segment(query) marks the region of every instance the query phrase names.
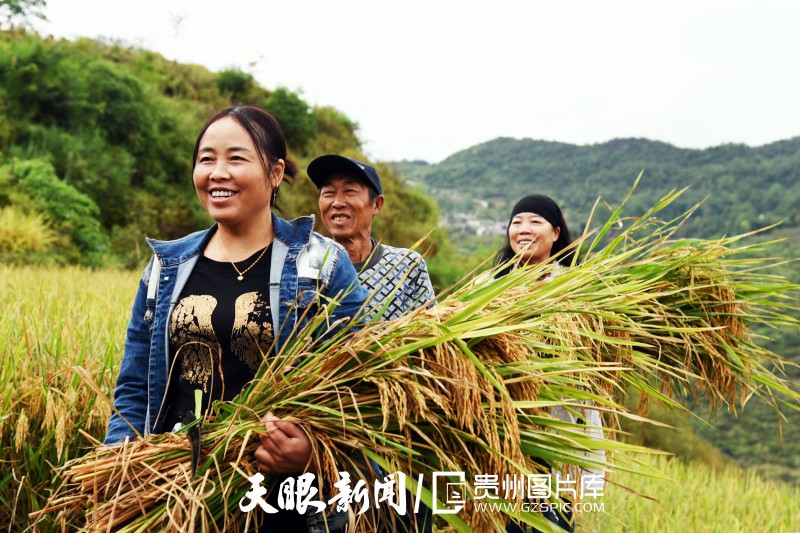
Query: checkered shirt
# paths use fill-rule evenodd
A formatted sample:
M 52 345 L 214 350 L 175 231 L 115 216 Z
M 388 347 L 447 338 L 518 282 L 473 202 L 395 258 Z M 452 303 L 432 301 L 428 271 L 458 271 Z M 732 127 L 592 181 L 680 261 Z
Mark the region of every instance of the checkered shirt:
M 360 282 L 371 294 L 371 303 L 378 312 L 386 305 L 387 298 L 391 298 L 381 316 L 381 320 L 391 320 L 399 317 L 408 311 L 425 304 L 435 304 L 435 296 L 424 259 L 419 253 L 408 249 L 377 244 L 371 257 L 359 273 Z

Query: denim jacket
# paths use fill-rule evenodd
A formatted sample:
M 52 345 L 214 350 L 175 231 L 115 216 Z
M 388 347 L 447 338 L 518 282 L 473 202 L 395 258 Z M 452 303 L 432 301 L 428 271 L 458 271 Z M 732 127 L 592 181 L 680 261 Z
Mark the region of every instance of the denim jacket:
M 114 411 L 110 420 L 104 443 L 109 445 L 122 442 L 126 436 L 133 438 L 135 429 L 141 435 L 162 432 L 164 410 L 162 406 L 168 383 L 169 353 L 168 327 L 170 316 L 201 253 L 216 230 L 215 226 L 207 230 L 194 233 L 174 241 L 146 240 L 156 253 L 143 273 L 134 303 L 124 348 L 124 353 L 114 393 Z M 339 306 L 333 312 L 331 320 L 355 316 L 369 295 L 358 283 L 357 274 L 343 247 L 313 232 L 314 216 L 299 218 L 288 222 L 272 214 L 274 235 L 269 285 L 269 297 L 274 329 L 278 336 L 276 349 L 280 350 L 290 338 L 304 310 L 315 301 L 319 293 L 329 298 L 346 293 Z

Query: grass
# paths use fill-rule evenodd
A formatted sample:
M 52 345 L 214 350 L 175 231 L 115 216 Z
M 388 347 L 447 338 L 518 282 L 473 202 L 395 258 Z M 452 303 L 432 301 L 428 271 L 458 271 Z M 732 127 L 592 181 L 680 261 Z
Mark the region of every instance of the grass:
M 579 514 L 576 531 L 580 533 L 599 532 L 747 532 L 754 531 L 787 532 L 800 531 L 800 487 L 767 480 L 753 473 L 734 468 L 717 471 L 702 463 L 670 459 L 663 456 L 648 456 L 640 458 L 644 463 L 664 474 L 667 479 L 650 478 L 621 472 L 612 481 L 630 488 L 649 498 L 607 485 L 605 497 L 598 501 L 604 503 L 604 511 Z
M 29 214 L 14 206 L 8 206 L 0 209 L 0 256 L 12 257 L 47 251 L 55 240 L 55 234 L 46 223 L 43 216 L 39 214 Z
M 102 438 L 111 408 L 70 368 L 79 365 L 87 369 L 106 395 L 110 396 L 114 385 L 138 274 L 124 271 L 95 271 L 74 267 L 69 268 L 0 266 L 0 366 L 0 386 L 5 393 L 0 397 L 0 523 L 9 524 L 10 530 L 18 530 L 28 523 L 27 513 L 40 509 L 45 502 L 54 479 L 54 466 L 85 453 L 91 442 L 79 432 Z

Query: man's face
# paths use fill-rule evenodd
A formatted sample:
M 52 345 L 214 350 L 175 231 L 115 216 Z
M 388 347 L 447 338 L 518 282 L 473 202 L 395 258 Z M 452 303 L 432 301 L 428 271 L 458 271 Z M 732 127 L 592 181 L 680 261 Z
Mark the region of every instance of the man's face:
M 333 175 L 325 181 L 324 185 L 320 188 L 319 205 L 322 221 L 333 239 L 338 242 L 370 237 L 372 220 L 379 212 L 383 203 L 383 197 L 379 195 L 376 199 L 370 202 L 370 190 L 368 185 L 362 181 L 349 175 Z

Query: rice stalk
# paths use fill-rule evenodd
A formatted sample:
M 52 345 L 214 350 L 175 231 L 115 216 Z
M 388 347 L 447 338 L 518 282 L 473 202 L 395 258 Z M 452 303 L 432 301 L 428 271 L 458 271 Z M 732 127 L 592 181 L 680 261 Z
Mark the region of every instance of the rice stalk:
M 619 416 L 637 417 L 622 406 L 621 397 L 629 386 L 646 398 L 678 405 L 703 399 L 715 408 L 740 404 L 753 394 L 781 394 L 795 407 L 800 403 L 775 370 L 781 357 L 758 346 L 749 334 L 754 324 L 797 325 L 782 312 L 781 296 L 796 287 L 760 272 L 758 260 L 737 261 L 736 238 L 705 241 L 673 238 L 683 218 L 663 224 L 654 218 L 655 209 L 639 219 L 625 220 L 623 230 L 614 235 L 618 213 L 597 233 L 584 262 L 543 282 L 544 266 L 522 268 L 492 282 L 465 285 L 437 305 L 385 323 L 348 324 L 333 333 L 324 310 L 280 354 L 265 361 L 253 382 L 231 403 L 216 403 L 203 421 L 202 459 L 196 477 L 190 475 L 191 458 L 186 438 L 175 434 L 157 435 L 113 448 L 101 447 L 66 465 L 62 472 L 64 482 L 40 515 L 56 512 L 63 524 L 84 520 L 86 530 L 136 531 L 152 527 L 178 531 L 218 527 L 230 531 L 245 530 L 247 517 L 236 506 L 249 487 L 261 417 L 269 411 L 298 424 L 314 438 L 320 494 L 329 495 L 340 471 L 347 471 L 370 482 L 365 466 L 371 458 L 389 472 L 465 471 L 468 475 L 491 473 L 503 477 L 540 472 L 539 458 L 579 480 L 582 468 L 614 468 L 586 452 L 633 448 L 613 441 Z M 509 518 L 502 512 L 480 513 L 468 505 L 459 516 L 442 516 L 454 529 L 486 531 L 501 528 Z M 589 403 L 604 412 L 609 427 L 604 440 L 588 439 L 580 424 L 565 422 L 553 413 L 559 409 L 580 415 Z M 356 532 L 374 529 L 375 515 L 350 518 Z M 546 529 L 542 516 L 522 512 L 513 518 Z M 330 329 L 331 335 L 322 343 L 313 341 L 309 332 Z M 76 495 L 93 502 L 85 513 Z M 668 205 L 675 193 L 656 206 Z M 600 249 L 601 238 L 612 240 Z M 384 508 L 383 520 L 392 520 Z

